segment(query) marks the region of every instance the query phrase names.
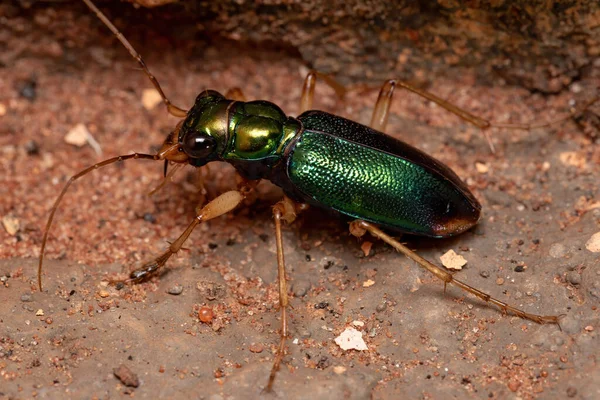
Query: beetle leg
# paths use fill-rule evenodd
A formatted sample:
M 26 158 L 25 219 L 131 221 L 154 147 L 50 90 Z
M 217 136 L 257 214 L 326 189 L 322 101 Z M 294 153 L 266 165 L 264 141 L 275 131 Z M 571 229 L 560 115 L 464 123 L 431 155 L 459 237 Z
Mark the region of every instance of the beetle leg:
M 396 83 L 396 80 L 387 80 L 381 88 L 371 120 L 370 127 L 375 130 L 382 132 L 385 132 L 388 121 L 389 111 Z
M 472 294 L 477 297 L 498 307 L 505 313 L 511 313 L 519 317 L 533 321 L 540 324 L 559 324 L 559 316 L 544 316 L 528 313 L 523 311 L 497 299 L 461 281 L 454 278 L 451 274 L 421 257 L 411 250 L 370 223 L 362 220 L 356 220 L 351 223 L 350 230 L 353 235 L 359 237 L 363 235 L 368 231 L 372 235 L 384 241 L 403 254 L 414 261 L 420 266 L 427 270 L 446 284 L 453 284 L 465 291 Z
M 317 72 L 318 71 L 311 70 L 307 75 L 304 81 L 300 104 L 300 113 L 313 109 L 314 92 L 317 80 L 318 77 L 334 90 L 339 98 L 343 98 L 347 90 L 345 87 L 328 75 Z
M 137 283 L 147 279 L 165 264 L 171 256 L 179 251 L 196 226 L 200 223 L 220 216 L 236 208 L 244 200 L 244 195 L 239 191 L 230 191 L 222 194 L 203 207 L 196 210 L 196 216 L 186 229 L 169 247 L 164 253 L 152 260 L 144 264 L 142 267 L 131 272 L 127 282 Z
M 266 389 L 267 392 L 271 391 L 277 371 L 278 371 L 285 352 L 285 345 L 288 333 L 287 309 L 289 305 L 288 298 L 287 284 L 285 272 L 285 265 L 281 224 L 282 220 L 289 224 L 293 222 L 296 218 L 298 213 L 306 209 L 309 205 L 296 203 L 284 195 L 284 198 L 273 207 L 273 215 L 275 226 L 278 272 L 279 298 L 279 304 L 281 312 L 281 324 L 280 341 L 271 371 Z

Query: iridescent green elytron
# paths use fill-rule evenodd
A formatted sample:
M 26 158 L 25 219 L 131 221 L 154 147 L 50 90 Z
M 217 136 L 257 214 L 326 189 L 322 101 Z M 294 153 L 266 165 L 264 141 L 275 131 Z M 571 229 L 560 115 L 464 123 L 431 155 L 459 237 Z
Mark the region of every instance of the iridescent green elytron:
M 283 189 L 292 199 L 335 211 L 350 217 L 363 219 L 402 232 L 434 237 L 445 237 L 461 233 L 474 225 L 479 218 L 481 207 L 462 181 L 449 168 L 417 149 L 382 133 L 352 121 L 320 111 L 308 111 L 296 118 L 287 117 L 277 105 L 266 101 L 240 102 L 229 100 L 215 91 L 206 91 L 199 96 L 179 131 L 178 140 L 192 165 L 199 166 L 218 160 L 230 162 L 247 179 L 268 179 Z

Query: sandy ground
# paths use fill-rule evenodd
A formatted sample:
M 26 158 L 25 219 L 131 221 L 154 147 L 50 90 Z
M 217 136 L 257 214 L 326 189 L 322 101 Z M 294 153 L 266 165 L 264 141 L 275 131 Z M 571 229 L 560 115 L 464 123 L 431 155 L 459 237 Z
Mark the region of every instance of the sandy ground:
M 13 18 L 3 36 L 12 52 L 3 53 L 0 82 L 0 216 L 1 292 L 0 325 L 0 397 L 13 398 L 179 398 L 238 399 L 259 397 L 267 379 L 278 339 L 275 243 L 270 208 L 282 194 L 268 183 L 260 184 L 257 197 L 234 212 L 200 227 L 165 272 L 150 282 L 117 290 L 106 283 L 159 253 L 192 219 L 195 206 L 206 196 L 198 191 L 198 173 L 188 167 L 154 197 L 146 194 L 161 181 L 162 164 L 136 160 L 95 172 L 76 184 L 64 200 L 50 235 L 44 274 L 44 292 L 37 291 L 36 268 L 44 226 L 50 208 L 67 178 L 84 167 L 116 154 L 154 151 L 177 121 L 160 106 L 144 107 L 142 97 L 151 84 L 109 33 L 88 17 L 51 9 L 38 11 L 33 19 Z M 451 248 L 469 261 L 457 277 L 531 313 L 564 315 L 560 326 L 542 326 L 503 314 L 449 286 L 445 295 L 441 283 L 380 242 L 360 243 L 348 234 L 346 223 L 312 209 L 283 232 L 293 304 L 288 352 L 270 397 L 305 399 L 484 398 L 598 398 L 600 394 L 599 340 L 600 256 L 589 241 L 600 229 L 600 149 L 597 129 L 580 127 L 572 121 L 533 131 L 491 130 L 498 152 L 493 156 L 480 132 L 417 96 L 397 93 L 388 132 L 427 151 L 452 167 L 469 185 L 485 208 L 478 227 L 452 240 L 426 240 L 406 236 L 407 243 L 433 262 Z M 272 100 L 293 116 L 297 111 L 304 70 L 302 61 L 264 49 L 245 48 L 218 42 L 208 45 L 173 41 L 148 32 L 130 37 L 175 103 L 187 108 L 201 89 L 243 88 L 248 98 Z M 600 77 L 592 73 L 560 96 L 544 97 L 513 87 L 481 87 L 466 73 L 461 81 L 433 81 L 430 90 L 479 115 L 501 122 L 545 121 L 594 96 Z M 351 94 L 342 102 L 321 85 L 316 106 L 367 123 L 378 91 Z M 229 166 L 213 166 L 205 178 L 209 197 L 235 186 L 234 173 Z M 350 325 L 362 332 L 368 351 L 342 351 L 333 340 Z M 89 144 L 79 147 L 66 143 L 65 136 L 78 124 L 84 124 L 103 150 L 100 156 Z M 213 314 L 209 322 L 199 321 L 198 309 L 208 306 Z M 123 365 L 130 375 L 117 379 L 113 371 Z

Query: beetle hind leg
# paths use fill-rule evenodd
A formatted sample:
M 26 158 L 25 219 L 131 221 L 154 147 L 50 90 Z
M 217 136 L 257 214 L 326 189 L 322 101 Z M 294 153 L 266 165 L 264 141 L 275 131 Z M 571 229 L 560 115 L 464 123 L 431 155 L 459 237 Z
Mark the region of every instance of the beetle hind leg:
M 541 324 L 558 324 L 560 316 L 544 316 L 528 313 L 508 304 L 490 296 L 490 295 L 463 282 L 454 278 L 453 275 L 423 258 L 393 238 L 388 235 L 372 224 L 362 220 L 356 220 L 351 223 L 350 230 L 353 235 L 359 237 L 363 235 L 368 231 L 371 235 L 382 240 L 409 258 L 444 282 L 444 288 L 448 284 L 452 284 L 488 303 L 495 305 L 505 313 L 510 313 L 522 318 Z

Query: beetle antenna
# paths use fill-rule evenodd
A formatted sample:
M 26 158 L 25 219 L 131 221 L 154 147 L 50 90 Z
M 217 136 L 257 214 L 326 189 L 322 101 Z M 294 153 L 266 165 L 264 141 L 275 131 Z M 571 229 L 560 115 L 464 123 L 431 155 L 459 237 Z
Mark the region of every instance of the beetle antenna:
M 167 108 L 167 110 L 171 115 L 182 118 L 187 115 L 187 111 L 171 103 L 171 102 L 164 93 L 158 81 L 149 70 L 140 54 L 135 49 L 124 36 L 115 26 L 95 5 L 91 0 L 82 0 L 113 33 L 117 38 L 129 52 L 133 58 L 135 58 L 152 83 L 153 85 L 160 95 Z
M 55 214 L 62 199 L 73 182 L 84 176 L 90 172 L 103 167 L 120 161 L 124 161 L 130 159 L 144 159 L 159 160 L 164 157 L 163 151 L 155 155 L 139 153 L 135 153 L 126 155 L 122 155 L 107 159 L 84 169 L 71 177 L 67 182 L 53 205 L 48 219 L 45 228 L 40 252 L 38 268 L 38 285 L 41 293 L 42 289 L 42 272 L 43 258 L 46 245 L 50 228 Z

